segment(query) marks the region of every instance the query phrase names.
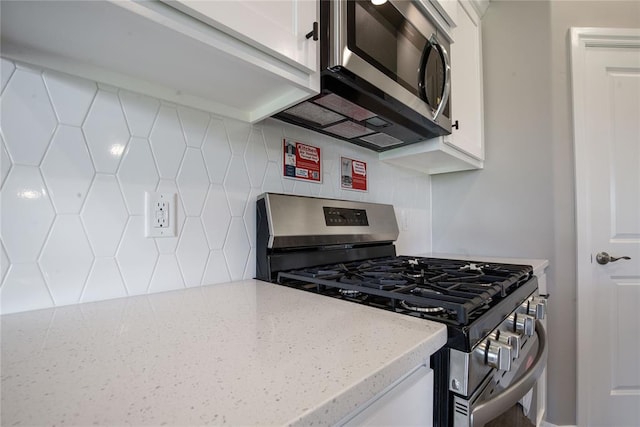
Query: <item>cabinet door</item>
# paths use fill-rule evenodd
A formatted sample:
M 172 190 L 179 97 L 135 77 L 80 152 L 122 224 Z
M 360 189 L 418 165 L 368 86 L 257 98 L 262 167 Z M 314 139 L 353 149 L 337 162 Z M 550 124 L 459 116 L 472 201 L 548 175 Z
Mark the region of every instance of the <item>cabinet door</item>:
M 423 366 L 373 401 L 370 405 L 360 409 L 355 416 L 344 423 L 338 422 L 337 424 L 343 426 L 431 426 L 433 422 L 433 371 L 429 368 Z
M 458 121 L 458 129 L 453 129 L 451 135 L 444 139 L 448 144 L 480 160 L 484 159 L 483 128 L 483 108 L 481 40 L 481 34 L 480 21 L 470 2 L 458 2 L 457 25 L 454 31 L 454 42 L 451 46 L 451 78 L 452 84 L 451 107 L 452 123 Z
M 429 0 L 435 7 L 450 27 L 455 27 L 457 20 L 457 6 L 458 0 Z
M 305 37 L 313 28 L 313 23 L 318 21 L 318 2 L 306 0 L 230 0 L 205 1 L 196 0 L 165 0 L 167 4 L 270 54 L 308 73 L 317 72 L 319 42 Z

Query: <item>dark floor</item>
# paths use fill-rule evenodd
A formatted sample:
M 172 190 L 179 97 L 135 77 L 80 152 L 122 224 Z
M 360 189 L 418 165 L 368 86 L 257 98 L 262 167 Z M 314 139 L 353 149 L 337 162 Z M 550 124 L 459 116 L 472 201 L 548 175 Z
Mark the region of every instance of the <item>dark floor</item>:
M 521 405 L 514 405 L 513 407 L 496 419 L 492 421 L 485 425 L 485 427 L 535 427 L 533 423 L 523 414 Z

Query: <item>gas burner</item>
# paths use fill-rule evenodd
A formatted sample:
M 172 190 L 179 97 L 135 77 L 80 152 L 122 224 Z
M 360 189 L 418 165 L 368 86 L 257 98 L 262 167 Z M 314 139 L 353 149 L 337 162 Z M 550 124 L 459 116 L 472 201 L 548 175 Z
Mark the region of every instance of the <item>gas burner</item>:
M 345 289 L 340 288 L 338 291 L 342 296 L 349 297 L 353 298 L 358 297 L 362 294 L 361 292 L 357 290 L 353 290 Z
M 407 304 L 405 300 L 401 300 L 400 305 L 404 308 L 408 310 L 417 312 L 421 313 L 438 314 L 444 313 L 446 310 L 442 307 L 433 306 L 431 307 L 425 307 Z
M 460 271 L 470 271 L 483 273 L 483 268 L 487 265 L 483 264 L 469 263 L 459 268 Z

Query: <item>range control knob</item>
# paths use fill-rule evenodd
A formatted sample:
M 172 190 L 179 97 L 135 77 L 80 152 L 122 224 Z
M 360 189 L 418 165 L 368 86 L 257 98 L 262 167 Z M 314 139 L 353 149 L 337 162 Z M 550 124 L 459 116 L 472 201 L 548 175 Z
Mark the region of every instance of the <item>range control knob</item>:
M 529 315 L 520 313 L 514 313 L 509 316 L 507 322 L 508 328 L 514 332 L 523 335 L 532 336 L 535 332 L 535 318 Z
M 536 319 L 544 319 L 546 311 L 546 304 L 547 302 L 545 298 L 535 296 L 528 299 L 523 305 L 528 315 L 532 316 Z
M 517 334 L 513 332 L 497 330 L 490 335 L 490 338 L 494 339 L 501 343 L 502 343 L 511 347 L 511 355 L 513 359 L 519 358 L 519 352 L 521 345 L 521 335 Z
M 481 345 L 481 349 L 484 353 L 485 364 L 489 366 L 500 370 L 509 371 L 511 367 L 511 363 L 512 359 L 511 354 L 511 347 L 491 338 L 487 338 Z

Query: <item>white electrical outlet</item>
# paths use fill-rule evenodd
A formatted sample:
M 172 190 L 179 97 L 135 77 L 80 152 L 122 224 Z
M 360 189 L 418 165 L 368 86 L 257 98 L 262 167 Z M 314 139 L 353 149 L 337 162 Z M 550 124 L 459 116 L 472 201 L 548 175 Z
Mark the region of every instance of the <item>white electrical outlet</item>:
M 145 192 L 145 237 L 176 237 L 176 211 L 177 195 L 174 193 L 159 193 Z

